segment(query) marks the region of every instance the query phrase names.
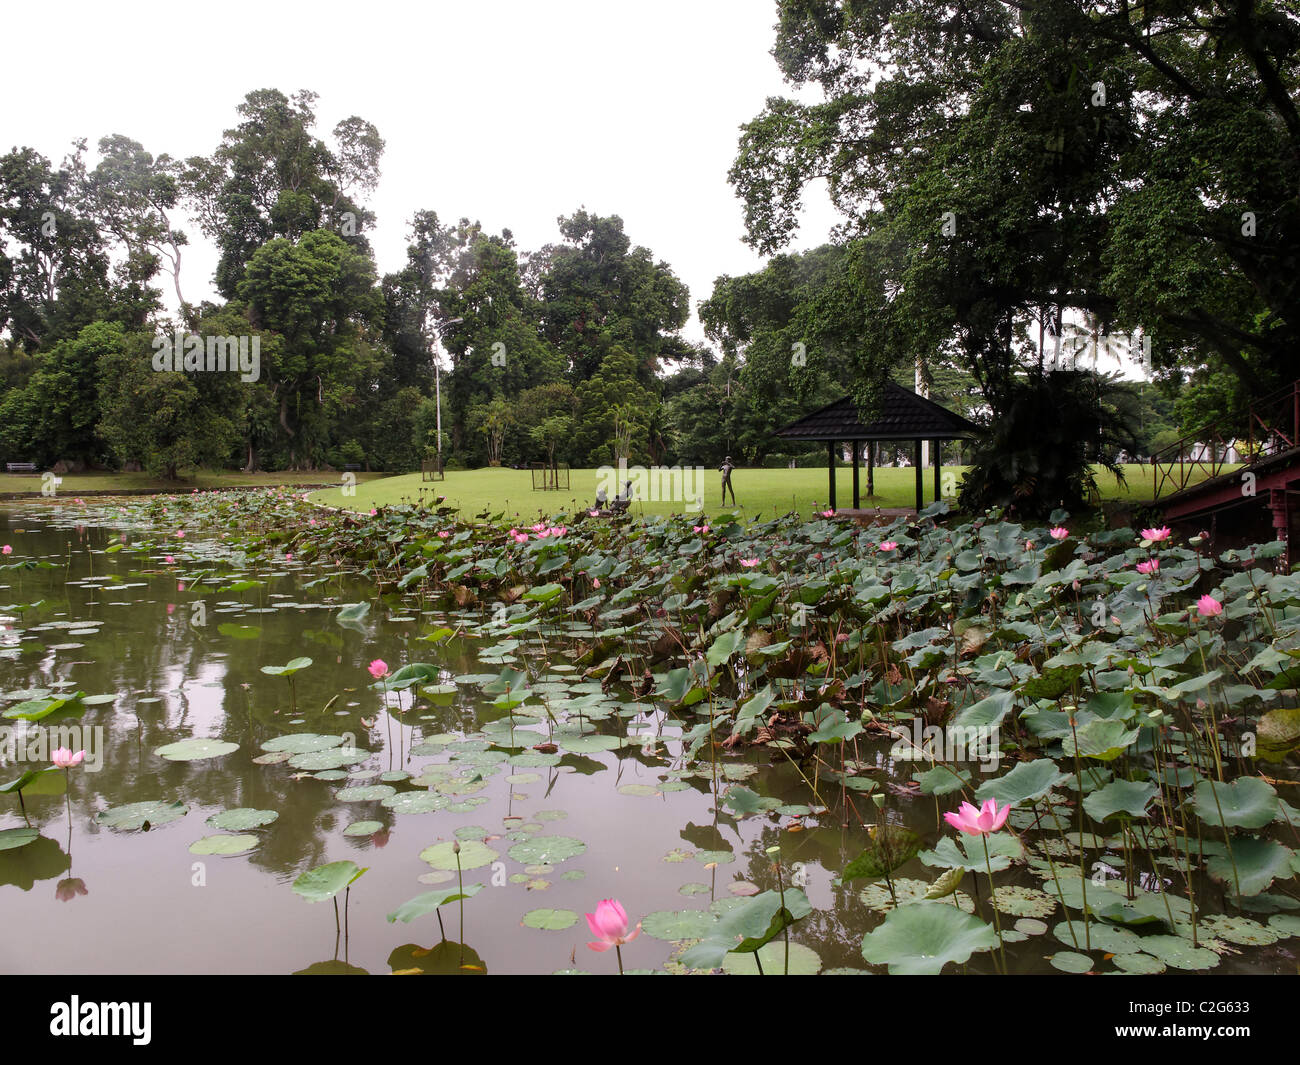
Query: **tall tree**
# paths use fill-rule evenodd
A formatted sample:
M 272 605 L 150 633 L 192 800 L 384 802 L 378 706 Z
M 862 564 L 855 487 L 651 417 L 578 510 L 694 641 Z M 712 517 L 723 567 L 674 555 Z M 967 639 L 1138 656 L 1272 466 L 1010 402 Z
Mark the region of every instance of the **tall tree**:
M 965 361 L 996 411 L 1024 401 L 1016 380 L 1040 358 L 1034 335 L 1047 322 L 1059 336 L 1064 318 L 1089 311 L 1111 332 L 1146 331 L 1158 371 L 1174 379 L 1218 365 L 1229 367 L 1244 390 L 1259 390 L 1295 374 L 1291 359 L 1300 326 L 1300 204 L 1293 193 L 1300 181 L 1300 24 L 1292 5 L 1273 0 L 1211 0 L 1133 5 L 1124 0 L 968 0 L 956 6 L 939 0 L 781 0 L 775 57 L 791 83 L 821 88 L 820 104 L 774 98 L 745 129 L 731 177 L 745 204 L 748 238 L 758 249 L 775 250 L 792 236 L 804 188 L 822 176 L 845 220 L 838 235 L 850 246 L 850 266 L 807 324 L 824 339 L 861 336 L 859 394 L 869 404 L 891 365 L 948 349 Z
M 666 262 L 654 260 L 649 248 L 632 245 L 619 216 L 602 217 L 582 210 L 558 220 L 564 244 L 546 246 L 530 259 L 529 266 L 543 302 L 542 324 L 547 339 L 567 358 L 574 385 L 590 377 L 615 345 L 636 357 L 639 381 L 651 387 L 662 362 L 689 358 L 690 348 L 678 334 L 689 316 L 689 291 Z
M 233 299 L 247 264 L 259 247 L 276 238 L 296 239 L 311 231 L 329 227 L 358 250 L 370 251 L 365 232 L 373 224 L 374 216 L 353 198 L 374 188 L 384 143 L 373 125 L 353 115 L 334 126 L 334 149 L 314 135 L 316 94 L 302 89 L 290 98 L 275 89 L 250 92 L 236 109 L 244 121 L 225 132 L 223 140 L 211 156 L 190 158 L 186 172 L 186 188 L 205 234 L 217 244 L 221 254 L 215 278 L 219 293 Z

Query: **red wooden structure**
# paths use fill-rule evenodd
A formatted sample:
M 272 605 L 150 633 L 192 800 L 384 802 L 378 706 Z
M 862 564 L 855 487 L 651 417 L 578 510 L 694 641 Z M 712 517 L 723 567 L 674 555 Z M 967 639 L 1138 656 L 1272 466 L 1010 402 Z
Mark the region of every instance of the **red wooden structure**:
M 1300 491 L 1300 380 L 1251 403 L 1246 438 L 1229 435 L 1220 422 L 1207 426 L 1152 456 L 1155 483 L 1154 500 L 1169 521 L 1216 523 L 1221 515 L 1242 507 L 1268 506 L 1276 538 L 1290 543 L 1293 514 L 1300 516 L 1300 508 L 1292 504 Z M 1243 452 L 1244 464 L 1228 471 L 1230 450 L 1234 445 Z

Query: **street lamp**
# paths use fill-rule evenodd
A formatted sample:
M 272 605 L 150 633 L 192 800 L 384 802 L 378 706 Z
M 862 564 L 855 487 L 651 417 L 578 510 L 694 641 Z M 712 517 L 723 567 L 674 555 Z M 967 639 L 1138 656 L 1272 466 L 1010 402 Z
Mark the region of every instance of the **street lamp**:
M 436 401 L 436 423 L 438 470 L 442 469 L 441 399 L 440 392 L 440 359 L 438 349 L 439 338 L 436 328 L 430 328 L 431 350 L 435 371 Z M 461 324 L 465 319 L 458 317 L 447 321 L 445 325 Z

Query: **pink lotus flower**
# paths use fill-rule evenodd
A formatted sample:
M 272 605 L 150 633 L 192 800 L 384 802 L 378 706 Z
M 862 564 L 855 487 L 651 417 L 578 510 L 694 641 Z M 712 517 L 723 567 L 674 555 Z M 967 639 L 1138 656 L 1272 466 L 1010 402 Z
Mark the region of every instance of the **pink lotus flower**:
M 1154 542 L 1162 541 L 1168 539 L 1172 532 L 1169 527 L 1142 529 L 1140 532 L 1142 539 Z
M 371 662 L 367 668 L 370 674 L 376 679 L 380 679 L 388 674 L 389 668 L 385 662 L 379 658 Z
M 175 608 L 175 604 L 168 603 L 166 609 L 167 614 L 170 615 L 174 613 Z
M 78 505 L 84 505 L 84 500 L 80 498 L 74 498 L 74 503 Z
M 836 513 L 834 509 L 828 509 L 821 512 L 820 513 L 822 517 L 826 518 L 830 518 L 834 517 Z
M 371 508 L 369 512 L 369 516 L 377 516 L 377 509 Z
M 585 913 L 590 929 L 598 939 L 587 944 L 593 951 L 604 952 L 635 940 L 642 930 L 640 922 L 629 932 L 627 915 L 621 903 L 615 899 L 604 899 L 599 902 L 594 913 Z
M 528 538 L 528 533 L 514 532 L 512 530 L 512 536 L 516 543 L 520 543 L 521 544 L 527 542 Z
M 1010 803 L 998 809 L 995 800 L 987 799 L 979 810 L 969 802 L 963 802 L 959 812 L 946 812 L 944 816 L 948 823 L 962 832 L 971 835 L 985 835 L 1000 829 L 1006 821 L 1010 808 Z
M 1049 534 L 1053 540 L 1060 541 L 1067 539 L 1070 535 L 1067 527 L 1054 527 L 1049 530 Z
M 176 537 L 180 539 L 185 539 L 185 533 L 183 529 L 176 532 Z
M 1025 543 L 1025 550 L 1031 552 L 1034 550 L 1034 542 L 1031 540 L 1027 540 Z
M 185 586 L 184 582 L 178 582 L 177 587 L 177 592 L 181 592 L 185 591 Z
M 599 578 L 595 578 L 593 581 L 593 588 L 600 589 L 601 585 Z
M 555 537 L 561 537 L 567 534 L 567 527 L 561 526 L 556 527 L 552 527 L 548 530 L 551 535 Z
M 293 553 L 286 553 L 285 559 L 287 563 L 288 562 L 292 561 L 293 557 Z
M 316 526 L 317 524 L 317 520 L 313 518 L 309 520 L 309 525 L 312 526 Z
M 1137 563 L 1135 567 L 1138 572 L 1145 575 L 1149 575 L 1158 572 L 1160 560 L 1153 558 L 1146 561 Z
M 546 529 L 546 526 L 544 522 L 540 522 L 531 526 L 531 530 L 536 533 L 540 533 Z
M 748 559 L 741 559 L 740 564 L 742 567 L 751 568 L 758 566 L 759 562 L 758 558 L 752 558 Z
M 174 564 L 174 557 L 168 554 L 165 558 L 165 564 L 169 565 Z
M 444 529 L 443 531 L 439 531 L 437 535 L 441 539 L 446 539 L 450 537 L 450 533 Z
M 4 555 L 8 555 L 12 553 L 12 546 L 8 544 L 4 544 L 0 549 L 0 554 Z
M 1201 617 L 1211 617 L 1221 615 L 1223 611 L 1223 604 L 1206 593 L 1197 601 L 1196 608 Z
M 885 541 L 879 544 L 879 550 L 887 552 L 893 551 L 897 549 L 899 545 L 896 541 L 888 540 L 890 541 Z
M 77 766 L 84 760 L 86 752 L 82 750 L 74 754 L 70 748 L 59 747 L 51 753 L 51 761 L 60 768 L 67 769 Z

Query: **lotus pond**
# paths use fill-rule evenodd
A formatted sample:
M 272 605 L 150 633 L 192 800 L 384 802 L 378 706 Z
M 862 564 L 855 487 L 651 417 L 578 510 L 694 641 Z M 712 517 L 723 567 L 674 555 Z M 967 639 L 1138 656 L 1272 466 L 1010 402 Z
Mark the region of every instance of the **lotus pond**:
M 1147 529 L 1074 533 L 1065 514 L 1048 527 L 951 518 L 940 503 L 915 522 L 865 528 L 834 519 L 617 518 L 561 513 L 532 528 L 406 505 L 355 515 L 275 490 L 12 506 L 0 515 L 0 897 L 6 924 L 0 955 L 5 971 L 110 973 L 481 972 L 972 973 L 1296 972 L 1299 929 L 1300 576 L 1279 572 L 1280 544 L 1223 552 Z M 613 897 L 641 929 L 615 952 L 593 952 L 586 914 Z

